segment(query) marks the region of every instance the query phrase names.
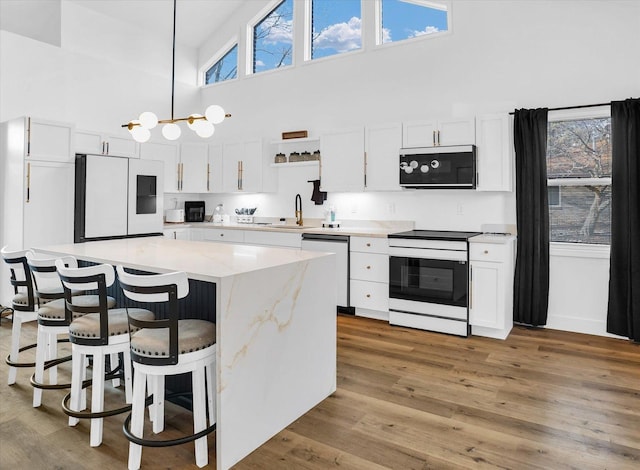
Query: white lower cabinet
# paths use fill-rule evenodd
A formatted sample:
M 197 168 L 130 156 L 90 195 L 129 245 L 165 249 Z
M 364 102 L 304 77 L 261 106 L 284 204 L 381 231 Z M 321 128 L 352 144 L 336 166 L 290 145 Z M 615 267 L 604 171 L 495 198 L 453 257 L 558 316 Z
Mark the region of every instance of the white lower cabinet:
M 389 271 L 388 242 L 386 238 L 357 237 L 353 236 L 350 239 L 350 305 L 355 308 L 355 315 L 384 320 L 389 320 Z
M 470 302 L 469 317 L 473 335 L 504 339 L 509 335 L 513 325 L 513 283 L 515 252 L 515 241 L 514 237 L 509 237 L 502 243 L 486 243 L 470 241 Z
M 302 237 L 300 233 L 276 232 L 272 232 L 253 230 L 246 230 L 244 233 L 244 243 L 254 245 L 271 246 L 295 248 L 301 248 Z
M 163 231 L 163 237 L 168 238 L 182 240 L 191 240 L 191 229 L 187 228 L 168 228 L 170 229 L 165 228 Z
M 244 243 L 244 231 L 240 230 L 228 229 L 215 229 L 201 229 L 201 237 L 198 239 L 205 241 L 211 241 L 229 243 Z

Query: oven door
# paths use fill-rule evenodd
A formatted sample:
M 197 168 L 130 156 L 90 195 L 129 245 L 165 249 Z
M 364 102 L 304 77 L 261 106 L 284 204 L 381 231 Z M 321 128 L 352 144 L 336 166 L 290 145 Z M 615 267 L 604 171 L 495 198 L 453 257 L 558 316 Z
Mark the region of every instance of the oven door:
M 393 298 L 440 304 L 463 307 L 467 307 L 468 293 L 468 268 L 467 261 L 417 258 L 401 256 L 390 256 L 389 269 L 389 297 Z

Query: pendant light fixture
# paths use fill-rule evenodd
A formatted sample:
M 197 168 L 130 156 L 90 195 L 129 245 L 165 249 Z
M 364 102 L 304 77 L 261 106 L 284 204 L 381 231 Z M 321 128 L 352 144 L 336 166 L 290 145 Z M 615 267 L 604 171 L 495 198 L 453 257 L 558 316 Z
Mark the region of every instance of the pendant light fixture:
M 176 26 L 176 4 L 177 0 L 173 1 L 173 28 L 171 102 L 171 118 L 160 120 L 153 112 L 147 111 L 142 113 L 137 120 L 133 120 L 121 127 L 127 127 L 133 138 L 138 142 L 142 143 L 148 141 L 151 135 L 150 130 L 154 128 L 159 124 L 163 124 L 162 131 L 162 135 L 168 140 L 177 140 L 181 135 L 181 129 L 177 123 L 182 121 L 187 122 L 188 127 L 192 130 L 199 136 L 203 138 L 211 137 L 214 133 L 215 129 L 214 124 L 218 124 L 231 115 L 225 113 L 224 109 L 218 105 L 211 105 L 206 108 L 204 115 L 198 114 L 192 114 L 188 117 L 184 118 L 174 118 L 175 69 L 175 48 Z

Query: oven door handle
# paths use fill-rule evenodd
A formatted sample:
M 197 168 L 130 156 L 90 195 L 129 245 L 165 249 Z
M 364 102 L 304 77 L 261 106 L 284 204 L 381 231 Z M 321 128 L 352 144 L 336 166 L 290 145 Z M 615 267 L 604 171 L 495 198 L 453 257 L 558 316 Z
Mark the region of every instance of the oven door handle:
M 404 257 L 422 259 L 431 259 L 467 262 L 467 251 L 456 251 L 432 249 L 392 247 L 389 247 L 389 255 L 392 257 Z

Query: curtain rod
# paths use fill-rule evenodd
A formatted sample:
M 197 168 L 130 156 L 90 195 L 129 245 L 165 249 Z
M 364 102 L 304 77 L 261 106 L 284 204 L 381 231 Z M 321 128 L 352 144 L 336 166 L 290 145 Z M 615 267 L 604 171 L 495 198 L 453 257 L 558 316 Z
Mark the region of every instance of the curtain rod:
M 592 104 L 584 105 L 570 106 L 564 107 L 548 108 L 548 111 L 567 110 L 584 108 L 599 107 L 604 106 L 608 106 L 612 103 L 608 103 Z M 510 112 L 509 115 L 513 115 L 516 113 L 514 112 Z

